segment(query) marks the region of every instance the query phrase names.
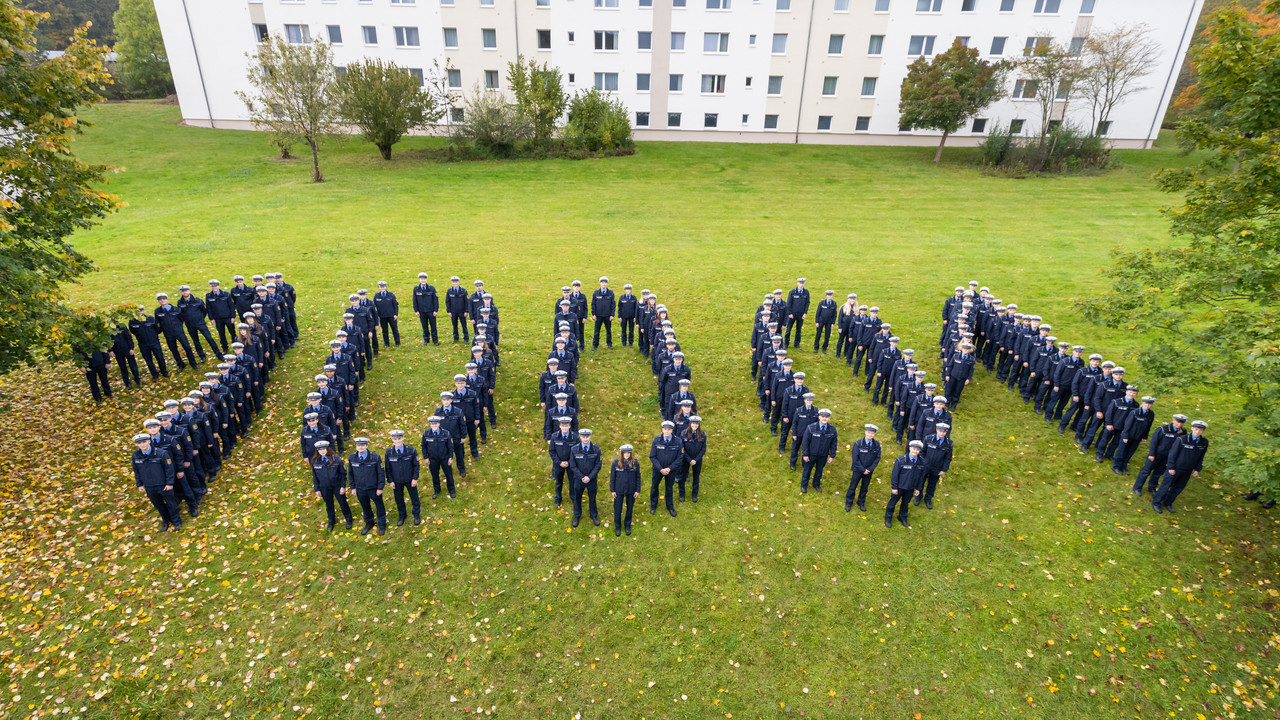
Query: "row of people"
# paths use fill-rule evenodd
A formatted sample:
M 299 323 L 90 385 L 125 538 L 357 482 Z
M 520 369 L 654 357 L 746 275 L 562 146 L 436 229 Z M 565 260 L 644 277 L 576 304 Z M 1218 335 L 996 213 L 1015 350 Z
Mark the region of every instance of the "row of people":
M 971 280 L 968 288 L 959 285 L 943 305 L 943 338 L 972 338 L 986 370 L 1011 391 L 1016 391 L 1048 424 L 1057 423 L 1060 434 L 1071 428 L 1080 453 L 1092 453 L 1097 463 L 1110 461 L 1114 474 L 1129 475 L 1129 463 L 1145 445 L 1147 456 L 1132 488 L 1136 496 L 1150 490 L 1153 510 L 1174 513 L 1174 502 L 1192 477 L 1198 477 L 1209 442 L 1203 435 L 1208 424 L 1198 419 L 1187 432 L 1187 416 L 1177 413 L 1170 422 L 1157 428 L 1153 395 L 1139 397 L 1139 388 L 1125 380 L 1126 371 L 1096 352 L 1084 359 L 1085 346 L 1058 340 L 1042 316 L 1020 313 L 1016 304 L 1005 305 L 986 288 Z
M 143 385 L 137 358 L 142 358 L 153 381 L 170 375 L 161 340 L 167 344 L 178 372 L 197 365 L 208 360 L 210 354 L 216 356 L 230 353 L 229 337 L 233 343 L 239 339 L 239 325 L 257 326 L 271 346 L 271 353 L 282 356 L 296 341 L 298 332 L 295 313 L 296 290 L 284 281 L 282 272 L 252 276 L 253 286 L 247 285 L 242 275 L 234 276 L 235 286 L 225 291 L 217 279 L 208 280 L 209 290 L 202 301 L 188 285 L 179 285 L 179 296 L 175 304 L 164 291 L 156 295 L 157 304 L 151 315 L 141 304 L 134 318 L 117 328 L 109 347 L 86 353 L 81 366 L 96 402 L 113 396 L 108 370 L 113 360 L 118 368 L 125 389 Z M 217 327 L 219 342 L 215 342 L 208 325 L 209 320 Z M 208 354 L 200 338 L 208 344 Z

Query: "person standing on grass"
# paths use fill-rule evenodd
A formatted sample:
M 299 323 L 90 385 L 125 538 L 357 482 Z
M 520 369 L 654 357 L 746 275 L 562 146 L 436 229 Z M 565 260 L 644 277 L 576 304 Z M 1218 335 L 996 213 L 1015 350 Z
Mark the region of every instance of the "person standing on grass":
M 208 315 L 204 302 L 192 293 L 189 285 L 179 285 L 180 297 L 177 302 L 177 306 L 181 312 L 182 321 L 202 362 L 207 361 L 207 356 L 204 351 L 200 339 L 202 335 L 208 343 L 211 354 L 216 354 L 217 347 L 208 328 L 206 319 Z
M 846 297 L 846 302 L 837 309 L 837 331 L 838 335 L 836 353 L 837 358 L 843 357 L 846 346 L 853 342 L 856 335 L 851 334 L 850 323 L 858 315 L 857 297 L 856 293 L 849 293 Z
M 676 351 L 671 356 L 671 364 L 666 366 L 662 371 L 659 384 L 660 388 L 658 398 L 669 397 L 679 391 L 679 381 L 683 379 L 691 379 L 691 371 L 684 361 L 685 357 L 682 352 Z
M 890 340 L 893 336 L 891 323 L 882 323 L 879 327 L 879 332 L 873 336 L 867 350 L 864 369 L 865 373 L 864 392 L 871 392 L 875 379 L 874 373 L 881 355 L 890 345 Z
M 571 284 L 571 292 L 569 296 L 572 309 L 577 317 L 577 324 L 575 334 L 579 346 L 585 347 L 585 325 L 587 317 L 590 313 L 590 306 L 588 298 L 581 290 L 582 286 L 581 281 L 573 280 Z
M 1104 429 L 1097 444 L 1095 459 L 1098 463 L 1107 460 L 1114 460 L 1115 455 L 1122 445 L 1120 438 L 1129 417 L 1139 406 L 1137 395 L 1138 389 L 1133 385 L 1127 385 L 1124 394 L 1111 400 L 1104 412 Z
M 590 305 L 591 318 L 594 322 L 593 343 L 592 350 L 598 349 L 600 337 L 600 329 L 603 324 L 606 334 L 606 347 L 612 349 L 612 320 L 617 305 L 615 295 L 608 285 L 608 278 L 603 276 L 599 280 L 600 288 L 593 292 Z
M 778 383 L 777 404 L 775 411 L 782 424 L 782 431 L 779 435 L 779 455 L 783 452 L 786 445 L 787 437 L 794 433 L 791 425 L 796 409 L 804 404 L 804 397 L 810 393 L 809 389 L 804 383 L 807 374 L 801 372 L 796 372 L 791 376 L 792 384 L 785 385 L 781 375 Z
M 488 428 L 486 422 L 485 411 L 488 405 L 490 388 L 485 378 L 479 374 L 479 365 L 474 362 L 467 362 L 464 367 L 466 379 L 466 386 L 475 399 L 479 433 L 481 444 L 487 444 L 487 438 Z
M 132 466 L 137 489 L 146 494 L 160 516 L 160 532 L 168 532 L 171 528 L 176 532 L 181 530 L 182 520 L 179 514 L 179 506 L 174 492 L 175 486 L 175 465 L 167 450 L 152 445 L 152 436 L 147 433 L 140 433 L 133 436 L 133 441 L 137 448 L 132 455 Z
M 783 361 L 778 372 L 772 374 L 769 387 L 767 391 L 769 399 L 769 407 L 765 410 L 766 419 L 769 423 L 772 435 L 778 436 L 778 426 L 782 414 L 781 401 L 783 392 L 793 386 L 794 375 L 792 371 L 793 361 L 790 357 Z
M 801 480 L 801 493 L 807 493 L 811 477 L 815 492 L 822 492 L 821 481 L 826 466 L 834 461 L 838 447 L 838 434 L 836 429 L 829 421 L 832 414 L 829 409 L 823 408 L 818 411 L 818 422 L 812 424 L 805 430 L 802 440 L 801 452 L 803 465 Z
M 1118 475 L 1127 475 L 1129 461 L 1142 444 L 1146 442 L 1154 422 L 1154 414 L 1152 407 L 1156 398 L 1152 396 L 1143 396 L 1139 407 L 1129 414 L 1120 433 L 1120 444 L 1114 455 L 1113 464 L 1113 472 Z
M 1170 450 L 1166 465 L 1167 471 L 1159 488 L 1154 495 L 1152 504 L 1157 513 L 1164 512 L 1175 513 L 1173 503 L 1185 488 L 1191 477 L 1198 477 L 1203 465 L 1203 461 L 1209 446 L 1209 440 L 1202 435 L 1207 428 L 1207 422 L 1200 420 L 1191 422 L 1191 433 L 1180 437 Z
M 335 501 L 342 511 L 347 529 L 352 529 L 354 520 L 351 508 L 346 497 L 348 482 L 346 468 L 340 457 L 333 452 L 329 441 L 320 440 L 315 443 L 314 451 L 309 460 L 313 478 L 313 488 L 317 499 L 321 499 L 325 504 L 327 519 L 326 529 L 332 532 L 336 524 Z
M 683 442 L 674 434 L 675 424 L 671 421 L 662 421 L 660 434 L 653 439 L 649 456 L 651 464 L 650 513 L 655 514 L 657 509 L 659 494 L 659 484 L 660 478 L 665 486 L 665 502 L 667 510 L 672 517 L 677 516 L 673 498 L 676 475 L 683 457 Z
M 954 411 L 959 405 L 962 392 L 972 379 L 976 361 L 973 352 L 974 346 L 968 342 L 962 342 L 959 352 L 954 354 L 945 380 L 944 393 L 950 404 L 950 410 Z
M 932 510 L 932 500 L 939 480 L 948 472 L 952 460 L 954 447 L 949 435 L 950 425 L 940 421 L 934 425 L 935 432 L 923 439 L 924 474 L 923 482 L 919 487 L 923 492 L 913 498 L 913 505 L 919 505 L 923 501 L 927 509 Z
M 482 404 L 487 411 L 489 420 L 488 424 L 490 428 L 495 429 L 499 426 L 496 419 L 496 366 L 491 358 L 486 356 L 486 348 L 481 345 L 472 346 L 472 362 L 467 365 L 475 364 L 477 374 L 482 378 L 486 389 L 482 396 Z
M 618 296 L 618 318 L 620 322 L 621 343 L 623 347 L 635 345 L 635 333 L 639 310 L 639 304 L 637 298 L 632 292 L 632 284 L 624 284 L 622 295 Z
M 436 288 L 428 283 L 428 274 L 422 271 L 418 275 L 418 283 L 413 290 L 413 311 L 420 321 L 424 345 L 430 343 L 439 346 L 436 320 L 439 309 L 439 300 Z
M 466 418 L 462 409 L 454 404 L 454 394 L 449 391 L 445 391 L 440 394 L 441 404 L 433 411 L 433 416 L 437 418 L 440 428 L 446 432 L 452 440 L 450 446 L 455 462 L 454 466 L 459 472 L 461 477 L 465 478 L 466 468 L 465 460 L 466 449 L 462 439 L 466 434 Z M 423 456 L 427 456 L 424 448 Z M 452 475 L 452 468 L 448 474 Z
M 1061 421 L 1068 405 L 1072 398 L 1072 385 L 1077 374 L 1081 371 L 1085 364 L 1083 357 L 1084 346 L 1076 345 L 1071 348 L 1071 353 L 1062 355 L 1051 378 L 1051 389 L 1048 400 L 1044 406 L 1044 417 L 1046 422 L 1051 423 Z M 988 343 L 988 351 L 994 344 Z
M 869 360 L 873 358 L 872 348 L 876 337 L 880 333 L 883 322 L 879 316 L 879 307 L 872 306 L 860 319 L 856 350 L 856 354 L 853 360 L 853 377 L 858 377 L 859 373 L 868 370 L 864 359 Z
M 468 331 L 469 297 L 466 290 L 460 286 L 460 278 L 455 275 L 450 278 L 451 286 L 445 293 L 445 307 L 451 321 L 453 336 L 453 343 L 459 343 L 459 329 L 461 328 L 463 342 L 470 342 Z
M 229 352 L 228 335 L 234 340 L 237 314 L 235 300 L 231 294 L 222 290 L 219 281 L 211 278 L 208 282 L 210 290 L 205 296 L 205 306 L 209 316 L 213 321 L 217 329 L 223 354 Z
M 574 385 L 568 383 L 568 375 L 565 371 L 557 370 L 554 374 L 555 383 L 549 387 L 543 396 L 543 407 L 554 405 L 554 399 L 557 394 L 564 394 L 568 398 L 567 405 L 577 411 L 579 410 L 578 398 L 578 394 Z
M 169 376 L 160 341 L 160 332 L 158 321 L 153 317 L 147 315 L 143 306 L 139 305 L 137 315 L 129 320 L 128 325 L 129 330 L 137 342 L 137 346 L 154 380 L 162 376 L 168 378 Z
M 1188 419 L 1186 415 L 1179 413 L 1172 416 L 1171 422 L 1161 426 L 1152 433 L 1147 449 L 1146 461 L 1140 470 L 1133 486 L 1133 493 L 1140 496 L 1146 488 L 1154 495 L 1167 468 L 1167 460 L 1169 452 L 1186 431 L 1184 426 Z
M 815 353 L 819 351 L 819 345 L 821 340 L 821 351 L 826 354 L 832 329 L 836 319 L 838 307 L 833 298 L 834 290 L 826 290 L 824 299 L 819 302 L 815 314 L 815 330 L 814 349 Z
M 379 289 L 373 299 L 375 310 L 380 324 L 384 345 L 390 346 L 393 336 L 396 346 L 401 345 L 398 327 L 398 317 L 399 309 L 398 300 L 394 293 L 390 292 L 386 281 L 378 281 Z M 392 336 L 387 335 L 389 329 Z
M 795 471 L 800 453 L 804 434 L 810 425 L 818 421 L 818 409 L 813 403 L 816 396 L 811 392 L 805 392 L 802 396 L 802 404 L 796 407 L 792 414 L 785 433 L 780 437 L 779 450 L 780 456 L 785 452 L 787 436 L 791 438 L 791 449 L 789 461 L 790 470 Z
M 308 411 L 304 415 L 304 424 L 300 432 L 300 443 L 302 458 L 307 462 L 315 453 L 316 443 L 324 441 L 332 445 L 336 438 L 330 427 L 321 424 L 320 413 L 315 411 L 321 408 L 314 406 L 308 406 Z
M 700 476 L 707 447 L 707 435 L 701 428 L 702 418 L 697 415 L 693 415 L 688 418 L 688 425 L 681 435 L 683 458 L 683 464 L 678 477 L 679 499 L 682 503 L 686 496 L 686 481 L 690 486 L 691 501 L 697 504 L 699 496 Z
M 377 333 L 380 321 L 376 306 L 369 298 L 367 289 L 360 288 L 357 292 L 357 307 L 364 312 L 356 312 L 356 324 L 364 331 L 372 357 L 376 357 L 381 353 Z
M 417 451 L 404 443 L 404 430 L 394 429 L 389 434 L 393 441 L 392 447 L 386 449 L 384 454 L 387 482 L 391 484 L 398 513 L 397 527 L 402 527 L 407 518 L 405 494 L 408 493 L 415 526 L 421 524 L 421 508 L 417 486 L 419 478 L 420 466 Z
M 360 534 L 366 535 L 377 525 L 377 535 L 385 535 L 386 523 L 386 514 L 384 501 L 382 496 L 386 481 L 381 457 L 368 450 L 369 438 L 358 436 L 355 440 L 355 451 L 348 456 L 348 473 L 351 485 L 363 510 L 364 527 Z
M 610 490 L 613 501 L 615 536 L 620 536 L 624 530 L 629 537 L 631 532 L 633 510 L 635 501 L 639 496 L 641 487 L 641 477 L 639 464 L 634 456 L 632 444 L 622 444 L 619 449 L 618 457 L 612 462 L 610 476 Z M 625 516 L 623 511 L 625 506 Z
M 548 450 L 551 461 L 551 475 L 554 487 L 554 501 L 556 508 L 561 507 L 562 503 L 564 482 L 570 473 L 570 466 L 575 438 L 572 428 L 573 419 L 566 416 L 560 416 L 554 419 L 559 431 L 548 438 Z M 572 492 L 572 480 L 569 486 Z
M 891 476 L 891 495 L 885 511 L 885 527 L 891 529 L 895 506 L 898 506 L 898 520 L 904 527 L 909 529 L 908 514 L 912 497 L 920 494 L 920 487 L 924 478 L 924 463 L 920 455 L 924 447 L 924 442 L 913 440 L 908 443 L 908 453 L 898 458 L 895 462 Z
M 1110 407 L 1111 401 L 1124 396 L 1127 383 L 1124 379 L 1125 371 L 1124 367 L 1114 367 L 1106 380 L 1100 383 L 1094 391 L 1090 404 L 1093 416 L 1085 430 L 1084 436 L 1080 444 L 1081 453 L 1087 453 L 1096 439 L 1103 434 L 1106 410 Z
M 677 413 L 681 402 L 687 400 L 691 402 L 692 411 L 697 414 L 697 400 L 695 395 L 689 389 L 692 381 L 688 378 L 683 378 L 678 381 L 679 390 L 667 398 L 663 405 L 662 414 L 663 419 L 672 419 Z
M 84 363 L 83 370 L 88 381 L 95 402 L 102 403 L 103 397 L 112 398 L 112 391 L 109 383 L 108 370 L 111 359 L 107 351 L 95 350 L 94 351 L 80 354 Z
M 445 477 L 447 489 L 450 498 L 456 498 L 456 492 L 452 468 L 455 453 L 453 440 L 449 432 L 441 427 L 441 418 L 437 415 L 433 415 L 428 418 L 428 427 L 424 432 L 421 440 L 423 457 L 427 460 L 432 477 L 433 489 L 432 499 L 436 499 L 441 492 L 440 475 L 442 470 Z
M 181 309 L 169 303 L 168 294 L 162 292 L 155 295 L 158 305 L 154 311 L 154 316 L 173 356 L 179 372 L 185 370 L 186 366 L 183 361 L 183 357 L 179 350 L 180 345 L 188 362 L 194 368 L 197 364 L 191 345 L 185 335 Z
M 875 374 L 875 382 L 872 392 L 872 406 L 878 406 L 882 403 L 888 403 L 891 389 L 891 380 L 895 365 L 903 358 L 903 353 L 898 347 L 900 340 L 898 336 L 891 335 L 888 339 L 888 345 L 880 351 L 873 367 Z
M 881 444 L 874 438 L 879 428 L 873 424 L 865 424 L 864 429 L 864 438 L 854 443 L 851 449 L 851 480 L 845 497 L 845 511 L 850 512 L 855 500 L 860 510 L 865 512 L 865 500 L 872 474 L 880 462 L 881 456 Z
M 465 427 L 472 460 L 478 458 L 478 432 L 481 421 L 481 411 L 479 395 L 467 386 L 466 376 L 458 373 L 454 378 L 455 389 L 453 403 L 461 409 L 466 420 Z M 462 442 L 461 436 L 457 442 Z
M 751 375 L 753 380 L 757 377 L 759 360 L 763 350 L 768 344 L 768 339 L 773 336 L 778 323 L 770 321 L 770 311 L 766 309 L 759 313 L 752 329 L 750 342 L 751 354 Z
M 642 289 L 637 309 L 636 320 L 637 345 L 641 352 L 643 357 L 648 358 L 652 342 L 651 336 L 652 319 L 656 303 L 650 301 L 651 295 L 650 290 Z
M 256 300 L 256 294 L 252 287 L 246 285 L 244 276 L 238 274 L 233 277 L 233 286 L 227 293 L 231 295 L 235 309 L 234 316 L 237 320 L 244 315 L 242 314 L 251 310 L 251 304 Z
M 584 492 L 588 498 L 588 513 L 594 525 L 600 526 L 597 505 L 598 476 L 602 466 L 602 450 L 590 440 L 592 433 L 591 429 L 583 428 L 578 431 L 580 441 L 574 444 L 571 451 L 569 473 L 572 482 L 571 487 L 574 515 L 571 527 L 578 527 L 583 511 L 582 502 Z
M 802 277 L 797 279 L 797 287 L 788 294 L 786 304 L 786 324 L 784 334 L 785 345 L 791 346 L 791 332 L 794 326 L 795 332 L 795 342 L 794 347 L 799 347 L 801 343 L 801 337 L 804 320 L 808 313 L 810 304 L 810 298 L 809 293 L 805 286 L 807 280 Z

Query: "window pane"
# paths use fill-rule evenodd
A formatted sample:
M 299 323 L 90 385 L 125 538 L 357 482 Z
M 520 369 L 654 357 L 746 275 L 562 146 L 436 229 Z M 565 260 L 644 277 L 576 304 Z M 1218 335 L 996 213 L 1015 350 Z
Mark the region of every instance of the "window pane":
M 641 50 L 650 50 L 652 46 L 652 35 L 651 31 L 638 31 L 637 40 L 637 47 Z
M 883 50 L 884 35 L 872 35 L 869 42 L 868 51 L 868 55 L 881 55 Z
M 779 11 L 786 11 L 790 10 L 790 6 L 791 4 L 790 0 L 776 0 L 776 9 Z
M 1014 10 L 1015 0 L 1001 0 L 1001 4 L 1000 9 L 1001 12 L 1010 12 Z
M 671 34 L 671 49 L 680 51 L 684 50 L 685 44 L 685 32 L 676 32 Z
M 782 54 L 786 52 L 787 34 L 774 34 L 772 40 L 772 52 L 775 54 Z
M 834 12 L 847 12 L 849 9 L 849 0 L 835 0 L 834 5 Z
M 869 131 L 870 116 L 858 116 L 856 120 L 855 129 L 857 131 Z
M 649 124 L 649 112 L 635 112 L 635 125 L 639 127 L 647 127 Z
M 483 47 L 486 49 L 493 49 L 497 47 L 496 36 L 496 29 L 482 29 L 482 35 Z
M 652 0 L 639 0 L 638 6 L 642 8 L 648 7 L 652 8 Z M 647 113 L 646 118 L 647 120 Z
M 714 113 L 706 113 L 704 116 L 704 128 L 715 128 L 718 124 L 718 114 Z
M 669 76 L 669 91 L 674 92 L 678 92 L 682 91 L 683 85 L 683 74 L 673 74 Z
M 831 126 L 832 116 L 819 116 L 817 126 L 818 131 L 825 131 L 830 130 Z
M 1095 4 L 1095 0 L 1082 0 L 1080 14 L 1093 14 Z
M 443 30 L 444 44 L 446 48 L 458 48 L 458 37 L 456 28 L 444 28 Z M 541 44 L 541 31 L 539 32 L 540 44 Z
M 364 43 L 368 45 L 377 45 L 377 37 L 376 28 L 372 26 L 362 26 L 362 31 Z
M 782 93 L 782 76 L 769 76 L 768 80 L 767 93 L 770 95 L 777 95 Z
M 889 12 L 890 0 L 876 0 L 875 5 L 875 12 Z
M 536 7 L 550 7 L 550 0 L 536 0 Z
M 776 129 L 778 125 L 778 115 L 774 114 L 775 115 L 765 115 L 764 128 L 767 129 Z
M 825 96 L 831 96 L 835 95 L 838 78 L 834 76 L 825 76 L 823 82 L 822 94 Z
M 497 70 L 485 70 L 485 85 L 486 89 L 497 90 L 499 83 L 499 74 Z
M 963 0 L 961 8 L 962 12 L 973 12 L 976 8 L 976 0 Z
M 985 118 L 975 118 L 971 130 L 973 133 L 978 134 L 984 133 L 987 121 Z
M 828 53 L 832 55 L 838 55 L 842 53 L 844 36 L 843 34 L 831 34 L 829 40 Z
M 462 82 L 460 69 L 448 69 L 447 72 L 448 84 L 450 88 L 461 88 Z
M 342 44 L 342 35 L 340 26 L 336 25 L 329 25 L 327 28 L 327 33 L 330 43 L 335 44 Z
M 875 94 L 878 78 L 874 77 L 864 77 L 862 87 L 861 94 L 864 96 L 871 96 Z
M 646 92 L 650 90 L 650 73 L 640 73 L 636 75 L 637 85 L 636 90 Z
M 681 113 L 668 113 L 668 119 L 667 123 L 668 127 L 680 127 L 681 121 Z
M 1002 55 L 1004 51 L 1007 38 L 1005 37 L 994 37 L 991 45 L 990 54 L 997 56 Z
M 551 49 L 551 31 L 548 29 L 540 29 L 538 32 L 538 49 Z

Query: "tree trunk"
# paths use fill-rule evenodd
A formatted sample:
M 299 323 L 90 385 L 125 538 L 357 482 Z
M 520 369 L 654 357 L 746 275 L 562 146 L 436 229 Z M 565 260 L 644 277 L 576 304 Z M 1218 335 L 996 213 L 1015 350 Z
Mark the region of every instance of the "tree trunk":
M 944 131 L 939 145 L 936 152 L 934 160 L 935 164 L 940 162 L 941 157 L 943 148 L 950 132 Z
M 290 159 L 292 158 L 289 145 L 281 142 L 278 146 L 280 150 L 280 159 Z
M 311 150 L 313 166 L 313 182 L 318 183 L 323 182 L 323 177 L 320 170 L 318 160 L 318 143 L 314 140 L 310 140 L 308 144 Z
M 392 146 L 389 144 L 379 144 L 378 147 L 379 150 L 383 159 L 387 161 L 391 160 L 391 152 Z

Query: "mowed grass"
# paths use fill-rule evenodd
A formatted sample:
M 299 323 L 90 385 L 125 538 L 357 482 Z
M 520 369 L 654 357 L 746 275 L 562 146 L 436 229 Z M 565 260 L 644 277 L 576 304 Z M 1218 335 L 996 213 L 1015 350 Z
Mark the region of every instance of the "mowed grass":
M 1271 716 L 1276 678 L 1276 523 L 1213 472 L 1215 457 L 1179 500 L 1180 514 L 1158 516 L 1104 465 L 1093 463 L 980 370 L 955 420 L 956 459 L 932 511 L 912 509 L 913 531 L 882 527 L 890 463 L 899 451 L 889 435 L 865 513 L 842 511 L 849 451 L 864 422 L 886 423 L 834 356 L 792 353 L 841 432 L 842 449 L 821 493 L 803 496 L 758 414 L 746 356 L 751 314 L 764 293 L 806 275 L 816 300 L 827 287 L 878 306 L 935 379 L 939 308 L 954 286 L 974 279 L 1053 323 L 1055 335 L 1120 359 L 1135 338 L 1082 323 L 1069 300 L 1100 289 L 1109 251 L 1169 242 L 1150 173 L 1189 161 L 1172 148 L 1120 153 L 1121 169 L 1100 177 L 1011 180 L 981 176 L 955 148 L 935 167 L 931 149 L 644 143 L 634 157 L 584 161 L 436 164 L 411 157 L 434 140 L 409 139 L 389 164 L 359 141 L 324 146 L 325 184 L 311 185 L 304 162 L 277 162 L 264 135 L 180 128 L 176 108 L 125 103 L 101 108 L 77 149 L 85 158 L 122 167 L 108 186 L 130 205 L 75 241 L 101 268 L 72 291 L 77 302 L 136 302 L 186 283 L 280 269 L 298 289 L 303 340 L 275 373 L 266 412 L 211 490 L 204 514 L 177 536 L 156 536 L 151 506 L 131 488 L 128 437 L 161 400 L 195 385 L 191 372 L 94 407 L 72 368 L 48 368 L 4 377 L 0 632 L 8 686 L 0 705 L 13 718 L 59 712 L 75 717 L 449 717 L 480 712 L 506 717 L 760 717 L 881 718 Z M 701 502 L 679 505 L 679 518 L 648 514 L 643 495 L 633 537 L 614 538 L 607 492 L 599 497 L 605 526 L 570 529 L 570 514 L 553 508 L 535 391 L 559 286 L 579 278 L 590 291 L 599 275 L 653 290 L 671 309 L 710 438 Z M 420 269 L 443 291 L 449 275 L 484 279 L 502 313 L 499 422 L 454 501 L 424 499 L 424 525 L 390 529 L 384 538 L 327 533 L 295 440 L 301 404 L 350 292 L 386 279 L 401 296 L 403 348 L 384 350 L 365 384 L 356 431 L 378 439 L 397 426 L 416 436 L 466 353 L 460 346 L 422 347 L 407 302 Z M 637 351 L 588 351 L 579 382 L 585 421 L 608 456 L 624 440 L 646 452 L 658 423 L 653 381 Z M 1229 432 L 1219 396 L 1192 393 L 1159 399 L 1161 421 L 1176 410 L 1211 420 L 1210 438 Z

